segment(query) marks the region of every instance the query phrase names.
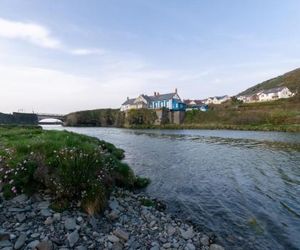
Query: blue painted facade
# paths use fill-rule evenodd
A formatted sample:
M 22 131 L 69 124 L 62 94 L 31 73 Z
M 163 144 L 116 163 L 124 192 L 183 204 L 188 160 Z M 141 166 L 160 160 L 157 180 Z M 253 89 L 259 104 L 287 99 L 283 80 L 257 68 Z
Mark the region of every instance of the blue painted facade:
M 151 109 L 162 109 L 164 108 L 175 111 L 185 111 L 186 109 L 186 105 L 181 99 L 177 93 L 177 89 L 176 88 L 175 92 L 161 95 L 160 94 L 155 92 L 153 96 L 144 95 L 140 95 L 138 98 L 130 99 L 128 98 L 122 105 L 121 110 L 124 111 L 130 109 L 148 108 Z
M 171 93 L 173 94 L 169 94 L 152 96 L 149 97 L 150 101 L 149 102 L 149 108 L 154 109 L 158 109 L 165 108 L 176 111 L 185 111 L 186 107 L 186 104 L 182 102 L 176 93 Z

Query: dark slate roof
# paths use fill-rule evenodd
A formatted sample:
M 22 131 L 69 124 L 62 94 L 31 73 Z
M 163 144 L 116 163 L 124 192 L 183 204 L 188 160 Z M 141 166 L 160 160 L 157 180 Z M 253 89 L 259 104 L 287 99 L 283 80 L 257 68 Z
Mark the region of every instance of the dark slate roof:
M 272 93 L 276 93 L 281 91 L 285 88 L 287 87 L 275 87 L 277 88 L 266 89 L 268 90 L 264 90 L 261 92 L 267 94 Z
M 173 96 L 177 93 L 169 93 L 165 94 L 162 94 L 154 96 L 150 96 L 148 97 L 152 100 L 150 101 L 158 101 L 169 100 L 173 98 Z
M 222 96 L 215 96 L 216 99 L 221 100 L 219 99 L 223 99 L 228 96 L 226 95 Z
M 150 97 L 146 95 L 141 95 L 147 102 L 151 102 L 152 101 Z
M 121 105 L 133 105 L 135 100 L 137 99 L 134 98 L 132 99 L 128 99 Z

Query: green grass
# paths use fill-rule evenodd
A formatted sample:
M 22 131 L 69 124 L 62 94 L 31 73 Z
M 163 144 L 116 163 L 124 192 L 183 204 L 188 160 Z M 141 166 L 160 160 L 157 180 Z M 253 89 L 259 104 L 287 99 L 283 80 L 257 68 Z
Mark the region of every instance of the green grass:
M 30 194 L 45 189 L 50 190 L 56 204 L 67 204 L 77 201 L 81 201 L 83 210 L 93 213 L 102 210 L 105 206 L 107 197 L 113 187 L 117 185 L 128 188 L 140 188 L 140 177 L 136 177 L 130 167 L 121 161 L 124 157 L 124 151 L 117 148 L 112 144 L 87 136 L 65 131 L 45 131 L 38 127 L 19 127 L 7 126 L 5 127 L 0 127 L 0 179 L 3 189 L 5 197 L 10 198 L 21 193 L 26 193 Z
M 261 90 L 284 86 L 289 88 L 294 93 L 298 91 L 299 93 L 300 89 L 300 68 L 299 68 L 282 75 L 274 78 L 263 82 L 252 87 L 239 94 L 242 95 L 248 95 L 256 93 Z

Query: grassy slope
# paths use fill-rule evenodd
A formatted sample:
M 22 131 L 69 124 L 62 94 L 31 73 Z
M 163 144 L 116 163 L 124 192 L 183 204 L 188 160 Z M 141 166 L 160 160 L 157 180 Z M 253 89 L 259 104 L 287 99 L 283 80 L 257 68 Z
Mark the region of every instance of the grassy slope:
M 288 87 L 292 92 L 300 92 L 300 68 L 299 68 L 285 74 L 269 80 L 265 81 L 250 88 L 240 93 L 239 95 L 248 95 L 253 94 L 261 90 L 284 86 Z
M 183 127 L 188 128 L 188 127 L 203 128 L 223 128 L 234 129 L 257 130 L 268 130 L 291 131 L 300 131 L 300 96 L 298 95 L 289 99 L 283 99 L 275 101 L 259 103 L 239 104 L 233 103 L 230 101 L 221 105 L 215 105 L 207 112 L 203 112 L 197 111 L 187 112 Z

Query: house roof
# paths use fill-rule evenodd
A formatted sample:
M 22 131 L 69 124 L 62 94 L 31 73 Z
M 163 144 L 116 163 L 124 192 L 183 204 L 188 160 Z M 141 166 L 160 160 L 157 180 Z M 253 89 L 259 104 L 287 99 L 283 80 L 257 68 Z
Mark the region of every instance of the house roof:
M 281 91 L 287 87 L 275 87 L 277 88 L 266 89 L 268 90 L 264 90 L 260 93 L 268 94 L 273 93 L 277 93 Z
M 215 96 L 216 99 L 220 100 L 228 97 L 229 96 L 226 95 L 222 96 Z
M 165 94 L 160 94 L 152 96 L 150 96 L 142 94 L 141 96 L 148 102 L 156 101 L 160 101 L 169 100 L 173 98 L 177 93 L 169 93 Z M 135 101 L 138 98 L 134 98 L 132 99 L 128 99 L 121 105 L 133 105 Z
M 151 102 L 151 98 L 147 95 L 143 95 L 145 94 L 141 95 L 147 102 Z
M 135 100 L 137 99 L 135 98 L 131 98 L 133 99 L 128 99 L 121 105 L 133 105 Z
M 203 104 L 203 100 L 194 100 L 186 99 L 188 100 L 184 100 L 183 102 L 188 105 L 192 102 L 193 102 L 197 105 L 202 105 Z
M 165 94 L 161 94 L 153 96 L 147 96 L 149 97 L 151 101 L 158 101 L 169 100 L 173 98 L 176 93 L 169 93 Z

